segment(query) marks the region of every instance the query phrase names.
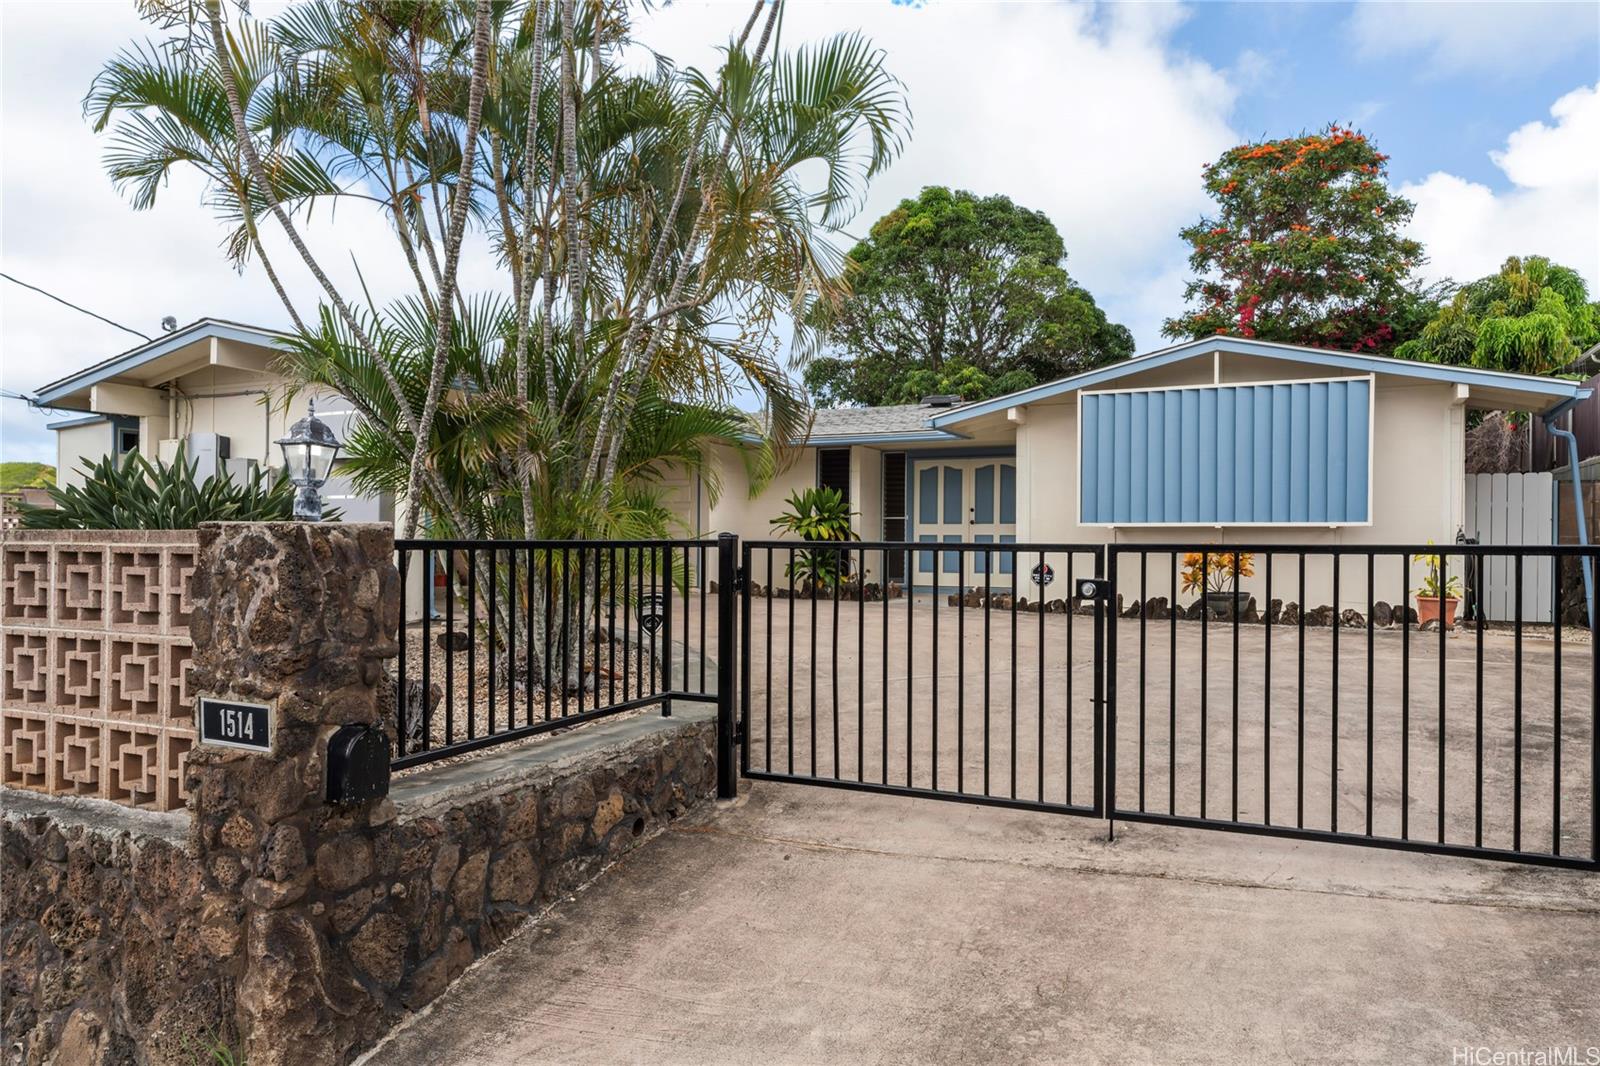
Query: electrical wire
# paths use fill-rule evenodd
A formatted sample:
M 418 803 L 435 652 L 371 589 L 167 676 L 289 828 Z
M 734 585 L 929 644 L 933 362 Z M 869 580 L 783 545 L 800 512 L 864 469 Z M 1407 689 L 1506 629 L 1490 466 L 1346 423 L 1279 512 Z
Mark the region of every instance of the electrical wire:
M 7 273 L 0 272 L 0 277 L 20 286 L 39 293 L 55 301 L 81 313 L 105 323 L 125 332 L 141 337 L 147 342 L 154 339 L 150 336 L 95 313 L 51 293 L 46 290 L 22 281 Z

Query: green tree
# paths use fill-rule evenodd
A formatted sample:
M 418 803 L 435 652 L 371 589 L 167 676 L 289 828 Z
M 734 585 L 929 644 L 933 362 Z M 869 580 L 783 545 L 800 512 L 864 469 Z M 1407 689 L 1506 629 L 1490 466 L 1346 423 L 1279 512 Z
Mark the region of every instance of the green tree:
M 1180 232 L 1191 249 L 1189 263 L 1196 276 L 1186 285 L 1187 314 L 1166 320 L 1162 333 L 1174 339 L 1195 339 L 1221 334 L 1321 347 L 1388 353 L 1419 330 L 1432 310 L 1430 293 L 1418 290 L 1410 276 L 1424 260 L 1422 245 L 1400 233 L 1414 206 L 1390 190 L 1386 176 L 1386 159 L 1364 134 L 1332 124 L 1316 134 L 1238 145 L 1204 168 L 1204 185 L 1219 209 Z
M 1048 217 L 1001 196 L 981 196 L 931 185 L 880 219 L 849 255 L 850 296 L 834 314 L 827 337 L 842 354 L 815 359 L 806 370 L 806 383 L 820 404 L 881 404 L 913 401 L 927 391 L 958 392 L 968 399 L 984 398 L 1132 355 L 1133 340 L 1127 328 L 1109 322 L 1090 294 L 1073 281 L 1063 266 L 1066 255 L 1063 239 Z
M 1586 284 L 1578 272 L 1541 256 L 1509 257 L 1499 272 L 1466 284 L 1441 306 L 1417 337 L 1398 346 L 1396 357 L 1533 374 L 1548 374 L 1560 371 L 1600 338 L 1600 304 L 1590 302 Z

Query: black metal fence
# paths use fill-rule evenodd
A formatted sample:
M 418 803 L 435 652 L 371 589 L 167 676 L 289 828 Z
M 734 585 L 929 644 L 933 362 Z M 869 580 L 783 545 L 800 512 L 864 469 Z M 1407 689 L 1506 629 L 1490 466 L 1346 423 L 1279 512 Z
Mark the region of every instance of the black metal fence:
M 1600 653 L 1590 621 L 1594 548 L 1466 545 L 1359 547 L 1120 545 L 1109 548 L 1108 566 L 1121 617 L 1108 636 L 1108 817 L 1561 865 L 1595 865 L 1600 824 L 1595 788 L 1600 774 L 1595 732 Z M 1489 622 L 1475 605 L 1476 575 L 1502 559 L 1513 574 L 1512 622 Z
M 1141 821 L 1558 865 L 1600 867 L 1600 751 L 1595 740 L 1600 694 L 1600 647 L 1593 622 L 1600 547 L 1371 546 L 745 542 L 726 535 L 715 541 L 399 541 L 406 611 L 394 711 L 398 769 L 655 704 L 695 701 L 718 706 L 718 795 L 733 796 L 735 766 L 753 778 Z M 1510 574 L 1509 622 L 1489 621 L 1477 601 L 1491 567 Z
M 1098 575 L 1104 549 L 1091 545 L 899 543 L 800 544 L 789 540 L 744 543 L 741 660 L 742 768 L 749 777 L 1093 815 L 1101 810 L 1100 644 L 1104 633 L 1091 608 L 1067 600 L 1074 577 Z M 909 574 L 912 584 L 884 578 L 888 574 Z
M 667 715 L 675 701 L 716 703 L 717 679 L 711 665 L 718 632 L 707 624 L 719 544 L 704 540 L 589 541 L 400 540 L 395 545 L 405 598 L 394 712 L 395 768 L 404 768 L 659 703 Z

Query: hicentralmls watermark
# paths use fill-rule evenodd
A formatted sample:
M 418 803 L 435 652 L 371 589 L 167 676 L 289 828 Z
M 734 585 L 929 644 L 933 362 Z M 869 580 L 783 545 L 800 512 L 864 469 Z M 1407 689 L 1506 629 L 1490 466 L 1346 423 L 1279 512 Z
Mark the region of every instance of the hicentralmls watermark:
M 1470 1047 L 1452 1047 L 1451 1052 L 1451 1066 L 1600 1066 L 1600 1046 L 1561 1046 L 1507 1049 L 1497 1049 L 1484 1046 Z

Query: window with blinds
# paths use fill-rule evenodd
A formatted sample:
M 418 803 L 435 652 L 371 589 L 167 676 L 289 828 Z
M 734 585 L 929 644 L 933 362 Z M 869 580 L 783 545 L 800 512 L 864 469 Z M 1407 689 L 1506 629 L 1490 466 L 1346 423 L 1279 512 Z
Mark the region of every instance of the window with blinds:
M 887 542 L 906 541 L 906 474 L 907 458 L 905 452 L 884 453 L 882 460 L 882 500 L 883 514 L 882 539 Z M 899 553 L 886 553 L 886 577 L 890 580 L 904 581 L 905 557 Z
M 835 448 L 819 449 L 817 483 L 819 487 L 839 490 L 848 504 L 851 500 L 850 487 L 850 448 Z

